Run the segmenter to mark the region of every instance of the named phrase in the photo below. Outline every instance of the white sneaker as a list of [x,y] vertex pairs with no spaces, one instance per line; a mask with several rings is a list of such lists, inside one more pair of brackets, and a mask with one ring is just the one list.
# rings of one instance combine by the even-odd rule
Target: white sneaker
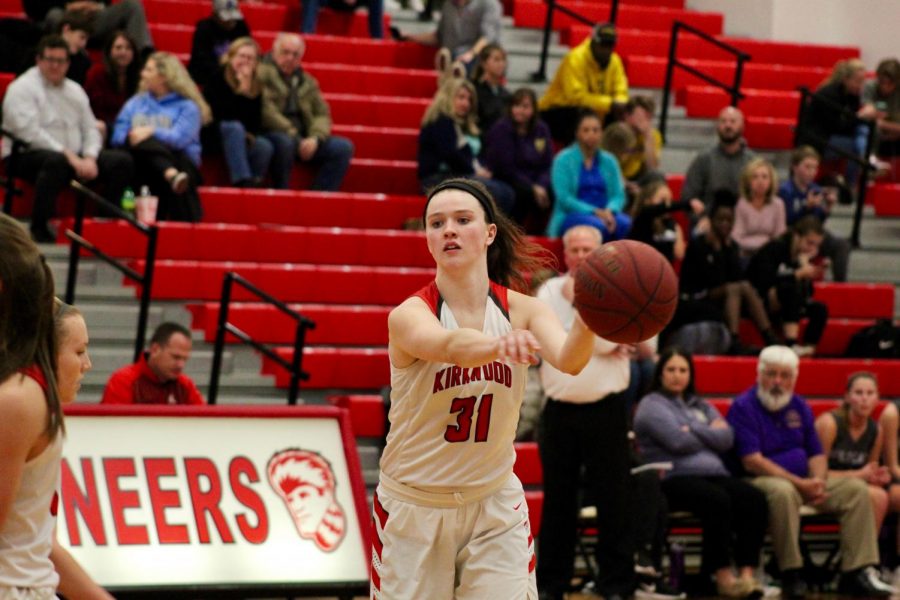
[[674,589],[670,587],[662,581],[654,583],[639,583],[634,593],[635,600],[682,600],[687,597],[686,593]]
[[898,594],[897,588],[884,582],[881,578],[878,571],[873,565],[865,569],[865,574],[872,587],[878,590],[894,595]]
[[776,598],[780,598],[782,594],[780,587],[769,585],[765,585],[763,589],[763,598],[767,598],[771,599]]
[[796,354],[799,358],[808,357],[814,355],[815,351],[815,346],[810,345],[806,345],[794,344],[791,348]]

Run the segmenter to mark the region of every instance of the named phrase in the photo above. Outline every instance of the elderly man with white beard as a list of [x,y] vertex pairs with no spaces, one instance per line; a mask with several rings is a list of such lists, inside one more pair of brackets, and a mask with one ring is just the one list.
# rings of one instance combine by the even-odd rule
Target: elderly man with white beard
[[803,560],[799,546],[800,508],[805,503],[822,512],[835,514],[840,522],[841,548],[841,573],[839,594],[874,597],[891,595],[893,588],[880,581],[874,568],[879,562],[875,522],[865,482],[857,478],[827,478],[827,461],[816,433],[812,411],[805,400],[794,392],[800,359],[789,347],[776,345],[765,348],[759,355],[757,383],[734,400],[727,417],[736,437],[734,446],[743,468],[753,483],[766,494],[769,511],[769,528],[782,577],[782,596],[789,598],[804,597],[807,588],[801,574]]

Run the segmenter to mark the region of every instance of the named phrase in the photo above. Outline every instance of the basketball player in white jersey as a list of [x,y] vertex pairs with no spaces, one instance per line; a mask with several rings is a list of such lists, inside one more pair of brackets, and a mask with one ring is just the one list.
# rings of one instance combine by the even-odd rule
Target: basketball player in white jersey
[[86,354],[87,334],[80,316],[70,316],[60,320],[61,337],[54,330],[53,280],[50,272],[28,235],[15,221],[0,214],[0,600],[40,600],[56,598],[56,590],[72,599],[107,600],[112,597],[93,582],[65,549],[56,542],[55,533],[63,433],[62,403],[73,400],[85,371],[91,366]]
[[513,474],[514,438],[527,368],[537,354],[565,373],[579,373],[591,355],[595,335],[578,319],[568,335],[551,309],[536,299],[504,287],[513,281],[526,290],[521,275],[541,265],[519,229],[497,209],[488,192],[479,182],[451,178],[430,192],[424,214],[427,245],[438,267],[435,281],[403,302],[389,316],[389,353],[391,365],[391,428],[381,463],[381,476],[374,502],[372,596],[380,600],[536,599],[533,544],[522,485]]

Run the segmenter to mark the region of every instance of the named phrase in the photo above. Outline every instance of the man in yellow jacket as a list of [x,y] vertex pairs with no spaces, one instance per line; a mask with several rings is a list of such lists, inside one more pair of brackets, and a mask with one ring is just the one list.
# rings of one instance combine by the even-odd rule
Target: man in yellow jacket
[[620,110],[628,100],[628,82],[621,58],[614,51],[617,36],[615,26],[609,23],[596,25],[591,36],[573,49],[565,56],[554,78],[538,106],[542,117],[549,125],[554,139],[567,145],[574,140],[574,127],[579,111],[586,108],[596,111],[602,118],[612,111]]

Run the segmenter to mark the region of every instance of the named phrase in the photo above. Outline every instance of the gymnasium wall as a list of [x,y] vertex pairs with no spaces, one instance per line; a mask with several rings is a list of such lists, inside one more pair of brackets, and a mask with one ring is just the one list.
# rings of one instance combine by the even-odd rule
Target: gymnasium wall
[[686,6],[694,10],[719,12],[725,15],[725,33],[731,36],[841,45],[854,45],[860,47],[865,64],[873,70],[881,58],[900,55],[900,43],[897,36],[897,25],[900,21],[900,2],[893,0],[687,0]]

